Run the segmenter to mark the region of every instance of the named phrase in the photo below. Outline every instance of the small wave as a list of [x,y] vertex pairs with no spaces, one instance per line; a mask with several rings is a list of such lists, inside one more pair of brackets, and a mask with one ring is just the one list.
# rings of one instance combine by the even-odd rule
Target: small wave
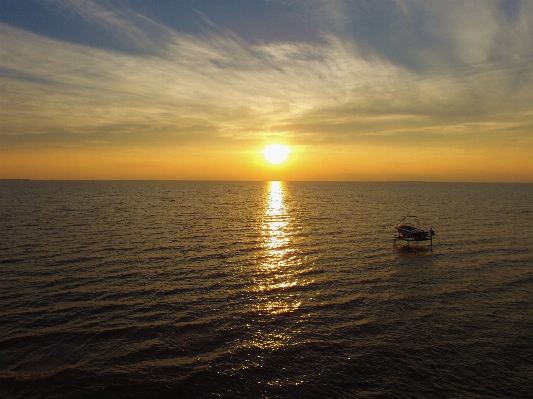
[[431,252],[432,250],[431,246],[415,246],[399,245],[395,245],[394,247],[397,251],[398,253],[405,254],[426,254]]
[[24,261],[24,259],[18,258],[8,258],[6,259],[0,259],[0,264],[7,264],[16,263],[20,263]]
[[38,335],[34,334],[31,334],[27,335],[22,335],[10,337],[0,341],[0,349],[6,349],[16,345],[23,344],[35,341],[38,337]]
[[6,371],[0,371],[0,381],[12,381],[16,382],[27,381],[33,381],[46,379],[54,376],[62,372],[72,368],[72,366],[65,366],[61,367],[56,367],[50,368],[44,367],[33,370],[26,370],[14,371],[10,370]]
[[356,296],[347,298],[342,298],[337,301],[330,301],[317,303],[312,305],[312,309],[321,310],[332,309],[347,310],[351,310],[358,305],[362,304],[366,298],[361,295]]

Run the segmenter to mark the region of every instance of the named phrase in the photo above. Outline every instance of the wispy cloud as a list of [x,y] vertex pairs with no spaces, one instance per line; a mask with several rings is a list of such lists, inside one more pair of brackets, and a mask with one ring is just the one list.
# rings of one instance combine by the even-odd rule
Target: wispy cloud
[[136,12],[119,1],[111,2],[107,0],[44,0],[45,2],[55,6],[64,11],[70,12],[73,15],[78,16],[89,26],[94,29],[103,33],[107,36],[106,40],[113,42],[120,48],[136,53],[153,53],[159,51],[166,41],[172,34],[171,29],[155,22],[149,18]]
[[[268,137],[282,137],[297,144],[344,145],[366,144],[392,146],[415,142],[419,145],[468,144],[533,146],[531,123],[533,112],[532,38],[533,2],[452,1],[316,2],[310,10],[318,21],[321,17],[324,27],[320,42],[277,42],[266,44],[252,44],[222,27],[207,28],[201,36],[178,32],[125,8],[119,9],[105,2],[55,0],[54,3],[82,16],[87,22],[144,51],[129,53],[100,49],[43,37],[4,24],[0,26],[0,79],[2,86],[2,142],[4,146],[132,146],[187,145],[216,146],[222,143],[253,143]],[[380,34],[370,25],[354,28],[361,20],[356,13],[390,19],[391,24],[379,23]],[[342,29],[333,27],[334,21],[342,21]]]

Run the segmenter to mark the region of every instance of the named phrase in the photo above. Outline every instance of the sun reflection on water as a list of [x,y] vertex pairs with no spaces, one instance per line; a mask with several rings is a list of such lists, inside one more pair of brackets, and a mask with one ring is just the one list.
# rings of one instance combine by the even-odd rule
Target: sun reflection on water
[[264,349],[276,350],[285,346],[294,344],[294,327],[281,327],[288,319],[284,318],[299,309],[302,303],[299,294],[294,291],[299,287],[298,271],[301,263],[294,247],[293,226],[289,206],[288,195],[285,183],[273,181],[267,184],[261,219],[261,242],[262,250],[254,273],[252,285],[248,288],[251,295],[250,309],[256,324],[252,339],[244,344],[248,347],[252,346]]
[[286,256],[289,252],[290,248],[290,231],[289,227],[290,219],[287,207],[284,200],[284,187],[282,183],[278,181],[273,181],[269,183],[268,194],[263,218],[262,233],[263,245],[266,250],[267,260],[262,265],[268,268],[275,268],[286,264]]
[[[250,368],[260,368],[264,367],[262,354],[258,355],[257,349],[268,352],[278,351],[290,347],[307,344],[309,340],[303,338],[302,334],[310,315],[302,312],[303,304],[312,298],[300,289],[314,282],[305,276],[310,269],[299,248],[298,235],[300,224],[298,217],[298,209],[291,209],[291,194],[286,183],[272,180],[265,188],[263,204],[258,213],[260,232],[260,249],[252,270],[250,285],[246,288],[248,300],[245,313],[250,317],[246,327],[250,335],[238,344],[239,349],[250,350],[250,357],[233,372],[238,372]],[[274,378],[266,383],[271,386],[298,385],[303,380],[295,380],[281,371]]]

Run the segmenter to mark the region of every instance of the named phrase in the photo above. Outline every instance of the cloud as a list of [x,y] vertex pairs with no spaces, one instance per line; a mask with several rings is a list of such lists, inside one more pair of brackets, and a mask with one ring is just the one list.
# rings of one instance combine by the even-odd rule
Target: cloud
[[158,23],[126,6],[120,1],[111,2],[106,0],[45,0],[45,2],[69,13],[71,19],[81,18],[81,21],[91,29],[90,34],[95,35],[107,47],[138,54],[153,54],[161,49],[172,34],[172,30]]
[[[496,141],[511,145],[532,146],[531,123],[533,96],[532,46],[530,29],[533,13],[532,3],[468,2],[405,1],[373,2],[315,2],[311,12],[325,11],[323,33],[319,42],[296,42],[282,41],[252,44],[223,27],[212,26],[199,35],[180,33],[147,19],[128,10],[119,10],[101,2],[55,0],[58,4],[82,16],[87,22],[150,52],[129,53],[96,48],[40,36],[4,24],[0,26],[0,77],[2,85],[2,146],[108,146],[116,148],[134,146],[215,146],[257,142],[272,136],[285,138],[301,145],[350,145],[367,144],[383,146],[424,145],[433,146],[472,143],[491,146]],[[340,19],[342,28],[335,31],[327,28]],[[164,32],[164,40],[154,39],[154,32]],[[361,22],[368,16],[372,17],[369,23]]]
[[412,0],[383,0],[379,1],[359,0],[351,1],[339,0],[325,2],[317,15],[326,29],[344,40],[355,40],[364,52],[373,55],[377,54],[391,62],[417,72],[445,71],[450,69],[466,67],[484,62],[493,61],[499,53],[499,62],[529,62],[532,54],[532,36],[531,21],[533,17],[533,3],[529,1],[511,0],[476,0],[466,1]]

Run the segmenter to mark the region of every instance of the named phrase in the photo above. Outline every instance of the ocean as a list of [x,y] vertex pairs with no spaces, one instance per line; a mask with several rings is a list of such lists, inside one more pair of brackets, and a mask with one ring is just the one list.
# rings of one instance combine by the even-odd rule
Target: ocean
[[[527,398],[533,390],[533,184],[388,182],[222,182],[193,181],[0,181],[0,398]],[[403,215],[417,214],[422,227],[436,231],[433,244],[394,242],[394,225]]]

